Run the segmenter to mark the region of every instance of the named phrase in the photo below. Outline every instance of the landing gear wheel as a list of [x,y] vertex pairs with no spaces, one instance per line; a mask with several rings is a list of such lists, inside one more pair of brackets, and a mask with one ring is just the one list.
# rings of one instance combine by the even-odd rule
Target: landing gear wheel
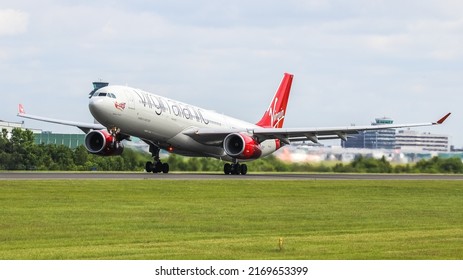
[[161,161],[157,161],[159,162],[156,162],[155,167],[156,173],[158,173],[162,172],[163,168],[163,163],[162,165]]
[[240,173],[240,169],[241,165],[238,163],[234,164],[233,163],[232,170],[232,174],[235,175],[239,175]]
[[162,166],[162,172],[166,174],[169,172],[169,164],[167,163],[163,163]]
[[159,161],[153,165],[152,170],[153,173],[168,173],[169,171],[169,167],[168,163],[163,163]]
[[153,171],[153,163],[149,161],[147,163],[146,161],[145,168],[146,172],[150,173],[151,172]]
[[236,175],[246,175],[248,170],[247,166],[246,164],[242,164],[236,163],[232,164],[226,163],[224,166],[224,174],[229,175],[229,174]]
[[240,168],[240,172],[242,175],[246,175],[247,173],[247,166],[246,164],[242,164]]
[[227,163],[224,165],[224,173],[225,175],[229,175],[231,173],[232,169],[232,168],[231,164]]

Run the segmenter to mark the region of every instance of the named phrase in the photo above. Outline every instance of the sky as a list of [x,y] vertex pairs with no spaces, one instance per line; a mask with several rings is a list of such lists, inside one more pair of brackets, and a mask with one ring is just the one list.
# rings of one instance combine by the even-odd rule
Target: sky
[[[419,128],[419,131],[450,135],[451,144],[463,148],[462,120],[463,88],[463,1],[452,0],[388,1],[371,0],[335,1],[299,0],[277,1],[213,1],[93,0],[75,1],[62,0],[8,1],[0,0],[0,94],[2,105],[0,120],[20,122],[24,120],[16,116],[19,102],[31,114],[76,121],[93,122],[88,106],[88,94],[92,89],[92,82],[102,80],[114,84],[127,85],[255,123],[259,120],[268,106],[285,72],[295,74],[284,127],[305,127],[357,125],[369,124],[377,117],[390,117],[397,123],[434,122],[449,111],[453,113],[443,126]],[[26,127],[77,134],[78,129],[29,120],[25,120]]]

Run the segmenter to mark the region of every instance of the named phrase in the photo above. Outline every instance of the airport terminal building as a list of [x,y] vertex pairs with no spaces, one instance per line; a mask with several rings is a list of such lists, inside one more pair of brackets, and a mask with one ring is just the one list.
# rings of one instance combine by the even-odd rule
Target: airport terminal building
[[38,144],[43,144],[47,145],[48,144],[63,145],[73,149],[77,148],[79,146],[84,144],[85,134],[68,134],[54,133],[47,131],[39,133],[34,133],[35,143]]
[[433,134],[426,132],[420,132],[412,130],[399,130],[395,137],[396,145],[395,143],[396,148],[399,148],[404,151],[411,152],[421,152],[425,151],[430,152],[449,152],[450,148],[449,143],[449,135]]
[[[386,130],[369,131],[365,131],[361,132],[357,135],[348,138],[347,141],[341,141],[341,146],[344,148],[354,148],[377,149],[391,149],[395,148],[395,141],[396,129],[384,129]],[[393,120],[389,118],[384,117],[382,118],[376,118],[374,123],[371,124],[373,125],[393,124]]]
[[[346,148],[375,149],[398,149],[404,152],[414,152],[418,153],[423,152],[449,152],[450,148],[448,135],[434,134],[427,132],[420,132],[408,129],[407,130],[385,129],[387,130],[370,131],[366,131],[354,136],[348,138],[347,141],[341,140],[341,147]],[[389,118],[377,118],[372,125],[392,124],[393,120]]]

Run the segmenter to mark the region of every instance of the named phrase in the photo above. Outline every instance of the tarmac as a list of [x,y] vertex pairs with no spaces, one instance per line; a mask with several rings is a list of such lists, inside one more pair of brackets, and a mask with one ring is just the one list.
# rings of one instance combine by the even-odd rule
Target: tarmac
[[0,181],[3,180],[418,180],[463,180],[463,175],[431,174],[351,174],[329,173],[306,173],[302,174],[296,173],[262,173],[242,175],[227,175],[220,173],[178,173],[174,172],[166,174],[157,174],[142,172],[0,172]]

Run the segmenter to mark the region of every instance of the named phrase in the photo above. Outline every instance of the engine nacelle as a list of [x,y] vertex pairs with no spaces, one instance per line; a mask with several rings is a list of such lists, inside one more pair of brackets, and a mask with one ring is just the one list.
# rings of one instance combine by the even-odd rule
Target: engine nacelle
[[109,156],[120,155],[123,151],[124,148],[122,142],[118,141],[106,130],[95,130],[89,132],[85,137],[85,146],[88,151],[93,154],[96,154],[104,156]]
[[223,147],[227,155],[234,158],[241,159],[256,159],[260,157],[262,153],[261,147],[259,143],[255,139],[250,136],[246,134],[238,133],[233,133],[226,136],[223,143]]

